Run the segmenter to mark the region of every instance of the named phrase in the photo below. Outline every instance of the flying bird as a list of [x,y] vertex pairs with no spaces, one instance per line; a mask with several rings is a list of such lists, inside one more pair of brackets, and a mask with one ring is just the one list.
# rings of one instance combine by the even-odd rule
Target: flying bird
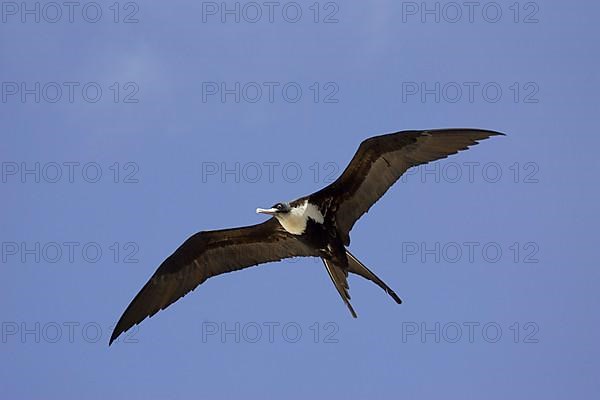
[[189,238],[161,264],[155,273],[131,302],[119,320],[110,338],[109,345],[123,332],[170,305],[211,277],[264,263],[277,261],[292,257],[320,257],[333,284],[353,317],[357,315],[350,302],[348,275],[352,273],[374,282],[399,304],[401,300],[395,292],[352,254],[347,247],[350,243],[350,232],[359,218],[368,211],[409,168],[447,157],[490,137],[503,134],[495,131],[475,129],[438,129],[418,131],[404,131],[372,137],[363,141],[349,164],[339,178],[328,186],[310,195],[288,202],[279,202],[269,208],[257,208],[255,212],[271,216],[267,221],[251,226],[220,230],[199,232]]

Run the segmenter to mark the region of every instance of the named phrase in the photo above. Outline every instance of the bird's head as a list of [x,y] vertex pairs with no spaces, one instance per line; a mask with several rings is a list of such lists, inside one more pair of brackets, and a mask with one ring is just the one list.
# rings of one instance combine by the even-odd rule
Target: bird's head
[[275,204],[271,207],[267,209],[257,208],[256,211],[257,213],[269,215],[274,216],[278,216],[284,215],[290,212],[291,211],[291,207],[289,203],[285,202],[283,203],[277,203]]

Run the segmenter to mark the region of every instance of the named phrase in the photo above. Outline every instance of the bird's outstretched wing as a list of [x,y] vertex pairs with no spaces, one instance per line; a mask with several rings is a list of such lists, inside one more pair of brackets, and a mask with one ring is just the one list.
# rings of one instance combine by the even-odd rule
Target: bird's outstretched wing
[[349,245],[349,233],[355,223],[409,168],[447,157],[492,136],[504,134],[494,131],[475,129],[438,129],[440,130],[405,131],[378,136],[364,140],[349,164],[339,178],[327,187],[309,196],[316,204],[324,198],[332,198],[334,203],[330,207],[344,240],[345,244]]
[[208,278],[225,273],[268,262],[281,260],[285,258],[299,256],[318,256],[317,252],[307,246],[283,229],[276,219],[272,218],[263,223],[240,228],[200,232],[190,237],[169,257],[162,263],[154,274],[129,305],[118,322],[110,339],[109,345],[122,333],[168,306],[194,289]]

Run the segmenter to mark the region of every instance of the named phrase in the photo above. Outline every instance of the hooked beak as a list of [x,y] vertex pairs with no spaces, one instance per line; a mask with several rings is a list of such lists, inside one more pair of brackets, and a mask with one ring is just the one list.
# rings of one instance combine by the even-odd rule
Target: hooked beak
[[268,209],[257,208],[256,211],[256,213],[270,215],[274,215],[277,213],[277,209],[276,208],[272,208]]

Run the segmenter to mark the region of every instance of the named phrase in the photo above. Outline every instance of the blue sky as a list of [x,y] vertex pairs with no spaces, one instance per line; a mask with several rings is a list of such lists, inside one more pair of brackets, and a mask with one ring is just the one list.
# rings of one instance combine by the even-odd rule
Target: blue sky
[[[274,2],[272,7],[259,2],[76,3],[72,9],[58,3],[3,2],[0,26],[2,245],[0,280],[0,392],[9,398],[230,398],[383,397],[542,398],[591,397],[598,392],[598,274],[596,256],[598,140],[594,123],[598,112],[597,2],[475,2],[473,8],[449,2]],[[480,127],[508,133],[447,160],[410,172],[353,229],[351,250],[405,300],[399,307],[370,282],[350,278],[352,302],[360,318],[352,320],[319,262],[309,259],[270,264],[215,278],[108,347],[111,326],[160,263],[193,232],[262,222],[254,209],[311,193],[337,177],[364,138],[385,132],[444,127]]]

